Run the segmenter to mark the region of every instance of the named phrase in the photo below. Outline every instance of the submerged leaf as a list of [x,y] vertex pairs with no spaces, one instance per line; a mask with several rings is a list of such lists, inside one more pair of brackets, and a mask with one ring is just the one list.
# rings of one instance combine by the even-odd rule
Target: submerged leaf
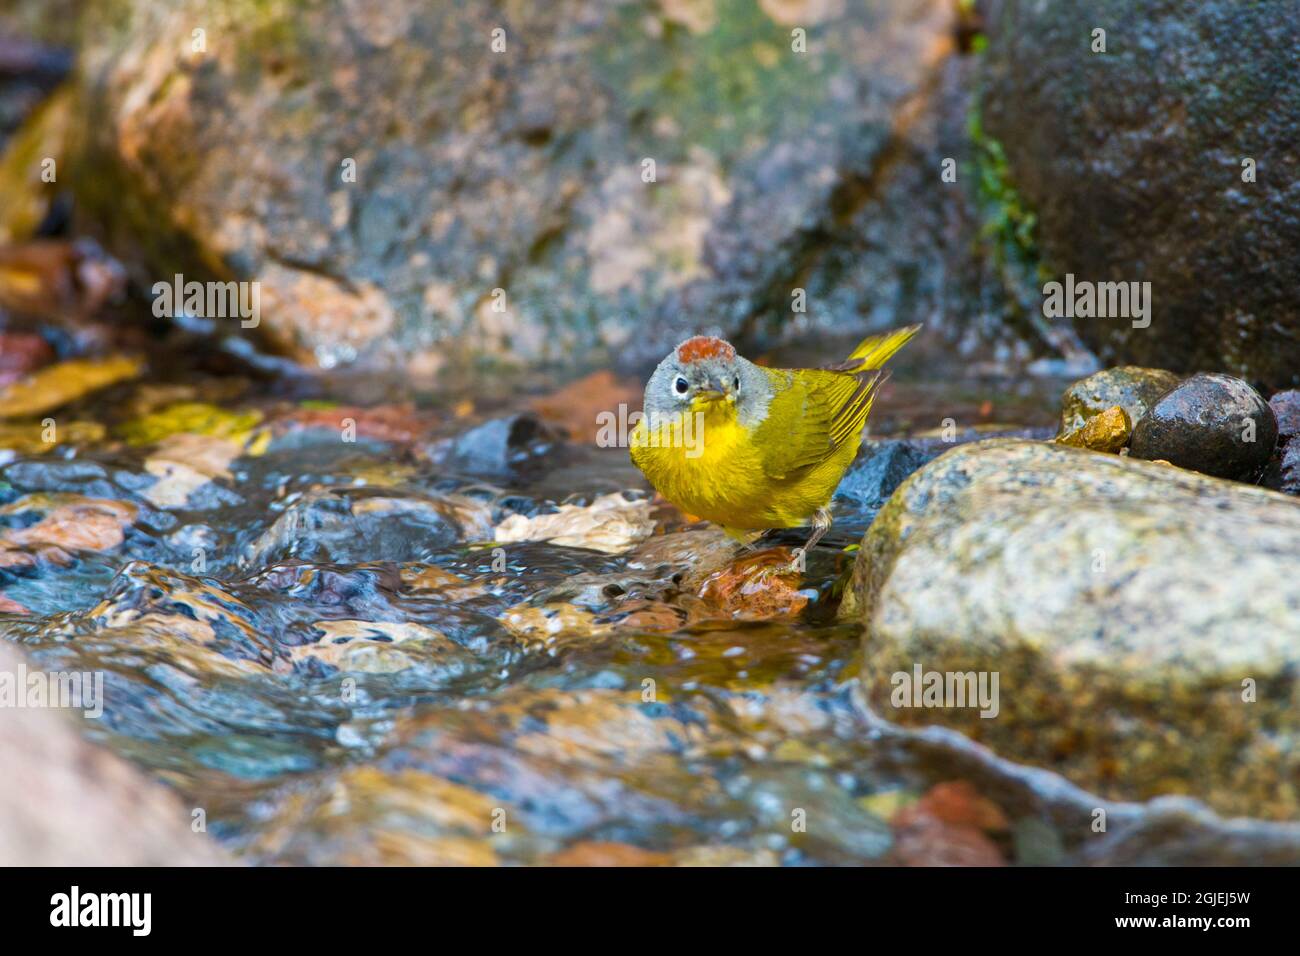
[[613,554],[622,553],[651,535],[654,529],[648,501],[628,501],[619,493],[612,493],[598,498],[588,506],[561,505],[557,512],[529,517],[519,514],[511,514],[496,527],[495,542],[502,543],[533,541],[547,541],[567,547],[584,548]]
[[261,443],[255,442],[255,431],[263,419],[259,411],[235,412],[204,402],[179,402],[126,423],[119,428],[119,433],[129,444],[139,446],[153,444],[173,435],[190,434],[222,438],[247,446]]
[[703,600],[734,618],[756,620],[797,615],[809,604],[809,595],[800,588],[802,574],[793,564],[793,552],[787,548],[774,548],[748,556],[710,575],[700,587],[699,595]]
[[0,392],[0,418],[14,418],[39,415],[70,403],[84,396],[140,374],[142,364],[135,358],[117,356],[98,360],[72,360],[44,368],[10,385]]

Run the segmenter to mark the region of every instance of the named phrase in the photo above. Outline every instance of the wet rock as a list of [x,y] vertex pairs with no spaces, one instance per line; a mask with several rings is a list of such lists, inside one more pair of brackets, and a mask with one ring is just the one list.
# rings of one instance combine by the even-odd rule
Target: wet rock
[[[1104,360],[1156,364],[1184,372],[1213,367],[1277,386],[1300,382],[1300,207],[1295,204],[1292,145],[1300,133],[1300,89],[1277,94],[1274,83],[1292,69],[1300,28],[1300,10],[1213,0],[1189,6],[1171,1],[1119,0],[1103,5],[1003,0],[990,18],[983,109],[984,127],[1004,148],[1013,184],[1037,218],[1036,238],[1045,264],[1059,278],[1070,272],[1081,281],[1150,281],[1150,326],[1137,328],[1129,317],[1073,319],[1073,328]],[[1106,52],[1091,52],[1095,29],[1105,29]]]
[[240,504],[244,500],[238,493],[218,483],[218,479],[229,481],[232,477],[229,466],[243,451],[242,446],[228,439],[199,434],[179,433],[164,438],[145,464],[145,471],[159,479],[140,493],[153,506],[159,508],[187,508],[191,510],[207,510]]
[[95,632],[97,640],[129,648],[162,650],[170,662],[194,675],[245,675],[272,668],[288,656],[276,640],[279,630],[271,617],[215,582],[141,561],[131,561],[114,578],[98,604],[56,625],[64,634]]
[[628,569],[663,578],[674,577],[685,590],[698,590],[713,574],[730,566],[743,550],[742,545],[714,525],[686,529],[678,533],[653,536],[642,543],[628,557]]
[[491,420],[473,428],[454,439],[438,443],[429,450],[429,457],[441,467],[469,475],[498,479],[508,477],[530,460],[544,454],[558,439],[534,414],[526,413]]
[[1273,412],[1277,423],[1280,442],[1286,443],[1300,435],[1300,390],[1287,390],[1274,394],[1269,400],[1269,405]]
[[1116,406],[1089,418],[1083,426],[1075,430],[1063,434],[1056,439],[1060,444],[1083,448],[1106,453],[1117,453],[1129,442],[1132,426],[1128,413],[1122,407]]
[[925,446],[907,441],[864,442],[857,457],[835,491],[835,497],[849,499],[857,503],[871,507],[880,507],[910,474],[936,457],[944,449]]
[[1099,371],[1070,385],[1062,395],[1060,435],[1067,434],[1083,427],[1088,419],[1118,405],[1126,412],[1130,422],[1137,422],[1160,396],[1179,383],[1181,377],[1163,369],[1122,366]]
[[25,460],[13,462],[3,469],[4,481],[18,490],[29,492],[62,492],[79,494],[89,497],[111,498],[121,495],[121,490],[110,480],[108,470],[98,462],[83,460],[59,461],[35,461]]
[[1278,463],[1276,479],[1270,486],[1285,493],[1293,495],[1300,495],[1300,442],[1293,439],[1286,446]]
[[[88,460],[34,460],[29,458],[15,461],[4,467],[0,474],[13,492],[26,492],[29,502],[48,502],[57,500],[98,499],[108,502],[106,509],[121,508],[130,513],[136,528],[163,533],[173,530],[176,524],[175,516],[159,510],[151,502],[151,491],[159,486],[161,477],[156,473],[131,471],[124,468],[110,470],[99,462]],[[239,500],[232,491],[209,482],[188,503],[195,507],[217,507]],[[60,442],[103,436],[99,426],[82,428],[80,422],[71,422],[57,431]],[[196,470],[187,463],[170,485],[172,492],[196,481]],[[169,486],[164,484],[157,494],[167,494]]]
[[501,618],[503,624],[514,634],[525,641],[552,645],[560,636],[584,638],[610,633],[614,629],[610,623],[598,619],[597,615],[587,608],[572,604],[553,602],[526,604],[506,609]]
[[[1196,795],[1223,813],[1289,820],[1300,812],[1296,788],[1299,723],[1293,705],[1300,654],[1289,636],[1300,632],[1300,506],[1286,496],[1161,465],[1034,442],[993,440],[955,449],[912,476],[883,509],[864,539],[844,611],[864,621],[864,689],[872,710],[896,724],[951,726],[1009,759],[1052,769],[1110,799],[1143,799],[1171,793]],[[926,673],[984,675],[986,696],[993,675],[1001,675],[996,718],[980,718],[981,706],[913,706],[915,696],[896,696],[917,667]]]
[[[52,709],[5,706],[0,724],[0,748],[5,754],[4,774],[0,774],[0,859],[10,866],[144,866],[223,865],[229,859],[206,834],[193,832],[191,810],[167,789],[115,755],[85,741],[73,721],[83,720]],[[11,679],[25,667],[29,676],[39,669],[4,641],[0,641],[0,674]]]
[[1300,495],[1300,440],[1300,390],[1288,390],[1277,393],[1270,398],[1269,404],[1278,423],[1279,441],[1273,456],[1260,482],[1265,486],[1291,495]]
[[[791,15],[782,4],[671,5],[645,0],[615,6],[581,0],[513,9],[501,52],[489,45],[502,18],[493,3],[477,2],[446,9],[400,0],[380,19],[353,5],[293,11],[270,5],[211,21],[207,50],[178,57],[207,4],[189,0],[173,7],[138,2],[90,18],[79,63],[78,100],[91,140],[68,174],[85,214],[103,225],[123,257],[153,279],[221,262],[235,278],[260,280],[267,321],[257,331],[305,362],[327,367],[353,362],[435,365],[473,354],[511,363],[661,355],[703,314],[730,331],[759,314],[789,314],[791,277],[810,273],[809,300],[826,302],[819,323],[880,311],[880,323],[936,314],[952,284],[938,250],[952,246],[951,201],[920,190],[948,148],[930,118],[934,88],[951,50],[952,7],[946,0],[874,0],[866,4],[826,4]],[[791,16],[809,33],[806,53],[791,51]],[[709,13],[683,27],[680,9]],[[853,234],[849,249],[831,239]]]
[[1163,460],[1180,467],[1223,478],[1246,479],[1259,474],[1268,463],[1277,441],[1278,429],[1273,411],[1257,392],[1246,383],[1227,375],[1202,373],[1188,379],[1163,395],[1134,426],[1130,452],[1133,457],[1149,460]]
[[1151,801],[1141,816],[1126,823],[1110,836],[1089,842],[1077,859],[1079,865],[1094,866],[1294,866],[1300,859],[1300,826],[1237,818],[1223,819],[1195,801],[1176,797],[1165,797]]
[[375,561],[411,562],[426,559],[438,550],[467,537],[477,541],[490,537],[486,508],[468,501],[407,495],[381,489],[319,489],[309,490],[289,502],[275,522],[248,545],[246,564],[256,567],[291,560],[349,563]]
[[[701,741],[709,721],[683,722],[667,707],[644,704],[639,690],[536,691],[520,688],[495,699],[488,710],[455,706],[433,708],[400,719],[384,753],[371,765],[334,771],[311,780],[290,781],[263,797],[273,813],[254,829],[243,856],[259,863],[449,863],[483,865],[498,862],[545,862],[568,842],[581,846],[600,830],[617,831],[625,841],[647,848],[652,828],[681,826],[688,816],[675,802],[700,786],[669,762],[670,754]],[[706,785],[698,799],[720,798],[717,788]]]

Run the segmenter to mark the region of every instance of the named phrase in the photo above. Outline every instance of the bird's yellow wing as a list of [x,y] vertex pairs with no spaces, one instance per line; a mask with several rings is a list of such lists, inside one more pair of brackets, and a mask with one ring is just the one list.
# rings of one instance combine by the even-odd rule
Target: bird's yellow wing
[[919,330],[920,326],[912,326],[864,339],[843,364],[825,369],[769,370],[776,391],[766,419],[756,430],[757,443],[764,451],[764,471],[772,478],[783,478],[824,461],[846,442],[861,432],[876,392],[885,377],[879,368]]
[[879,373],[872,373],[866,382],[856,375],[817,369],[771,371],[777,389],[769,406],[767,418],[755,429],[755,443],[763,452],[763,470],[771,478],[784,478],[826,460],[848,433],[846,423],[860,411],[863,417],[870,404],[870,392]]

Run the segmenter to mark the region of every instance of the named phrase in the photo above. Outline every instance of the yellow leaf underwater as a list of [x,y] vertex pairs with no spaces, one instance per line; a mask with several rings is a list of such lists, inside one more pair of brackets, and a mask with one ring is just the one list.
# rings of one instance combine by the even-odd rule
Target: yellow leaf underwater
[[137,446],[153,444],[173,435],[184,434],[200,435],[226,439],[245,447],[248,454],[257,454],[264,450],[270,434],[256,431],[262,420],[262,414],[256,411],[236,412],[203,402],[179,402],[136,419],[121,426],[117,431],[129,444]]
[[70,403],[86,395],[122,381],[136,377],[141,372],[141,364],[138,359],[118,356],[99,360],[72,360],[47,367],[25,377],[0,391],[0,418],[15,418],[39,415]]
[[[43,455],[62,443],[82,448],[102,441],[107,433],[105,427],[98,422],[75,421],[49,428],[39,421],[29,422],[0,422],[0,450],[8,450],[24,456]],[[47,437],[54,438],[47,442]]]

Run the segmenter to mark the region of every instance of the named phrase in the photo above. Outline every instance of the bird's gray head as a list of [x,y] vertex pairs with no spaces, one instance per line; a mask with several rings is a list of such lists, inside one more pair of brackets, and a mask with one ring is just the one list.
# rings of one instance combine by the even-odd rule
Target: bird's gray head
[[772,385],[766,372],[760,367],[738,355],[732,345],[720,338],[697,336],[680,343],[657,367],[647,383],[644,399],[645,412],[652,425],[673,420],[688,411],[707,411],[721,407],[718,403],[734,403],[740,423],[750,428],[765,419],[772,394]]

